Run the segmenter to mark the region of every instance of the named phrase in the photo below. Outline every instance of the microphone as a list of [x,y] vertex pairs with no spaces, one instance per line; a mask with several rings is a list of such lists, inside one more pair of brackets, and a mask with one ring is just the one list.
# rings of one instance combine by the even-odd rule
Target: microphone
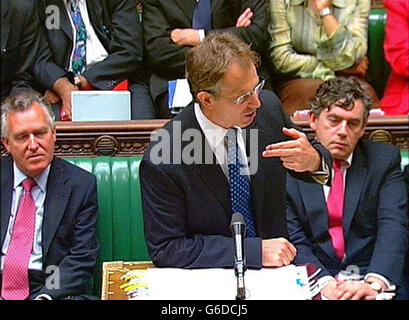
[[246,296],[245,291],[244,274],[246,270],[246,261],[244,249],[244,242],[246,230],[246,225],[242,214],[237,212],[233,214],[230,227],[233,235],[235,250],[235,265],[234,267],[237,280],[237,291],[236,300],[245,300]]

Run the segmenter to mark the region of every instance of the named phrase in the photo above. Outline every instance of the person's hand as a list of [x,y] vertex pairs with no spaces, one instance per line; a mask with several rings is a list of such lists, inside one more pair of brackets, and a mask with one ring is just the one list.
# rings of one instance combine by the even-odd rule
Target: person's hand
[[288,169],[300,172],[308,171],[313,172],[319,170],[321,163],[321,158],[319,153],[312,146],[304,133],[292,128],[291,129],[283,128],[283,133],[287,136],[292,138],[295,140],[291,140],[268,145],[263,153],[263,157],[280,157],[284,167]]
[[170,37],[173,42],[181,46],[196,46],[200,44],[200,39],[198,30],[192,29],[175,29],[171,31]]
[[249,8],[247,8],[239,17],[236,22],[236,27],[246,27],[250,26],[252,21],[251,20],[253,16],[253,13],[251,9]]
[[[336,288],[328,295],[324,294],[328,299],[333,300],[373,300],[376,298],[377,292],[371,288],[369,284],[364,282],[356,281],[341,281],[337,283]],[[325,287],[323,290],[327,288]]]
[[59,95],[60,96],[62,100],[61,113],[61,120],[71,120],[71,92],[79,90],[77,86],[73,85],[68,79],[64,77],[59,79],[54,83],[53,88]]
[[296,249],[289,241],[284,238],[279,238],[275,239],[270,239],[262,240],[262,263],[263,267],[279,267],[289,265],[293,261],[296,254]]
[[46,90],[45,95],[44,93],[44,98],[49,104],[54,105],[62,101],[60,97],[55,91],[50,89],[51,90]]
[[321,295],[325,296],[326,298],[330,297],[335,290],[337,286],[338,282],[335,280],[329,280],[327,284],[321,291]]
[[332,5],[332,0],[313,0],[309,3],[311,3],[311,7],[315,13],[319,16],[319,12],[326,8],[330,8]]

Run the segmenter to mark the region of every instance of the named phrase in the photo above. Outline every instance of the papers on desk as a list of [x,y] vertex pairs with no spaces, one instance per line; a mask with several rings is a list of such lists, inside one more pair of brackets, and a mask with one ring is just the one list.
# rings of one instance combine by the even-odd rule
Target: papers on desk
[[[124,287],[130,299],[135,300],[147,299],[160,300],[234,300],[236,296],[236,278],[232,269],[193,269],[161,268],[153,268],[142,271],[144,272],[139,271],[138,277],[133,278],[128,285]],[[278,268],[267,268],[259,270],[247,270],[245,275],[246,295],[248,300],[310,300],[311,296],[306,268],[302,266],[289,265],[289,266]],[[129,278],[130,274],[123,276],[124,279]],[[138,289],[132,291],[128,289]]]

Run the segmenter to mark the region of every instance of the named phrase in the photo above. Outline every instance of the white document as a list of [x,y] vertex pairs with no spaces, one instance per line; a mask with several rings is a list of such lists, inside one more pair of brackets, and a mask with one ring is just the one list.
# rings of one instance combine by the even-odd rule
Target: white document
[[[133,299],[175,300],[235,300],[237,287],[236,280],[233,269],[195,269],[191,270],[187,269],[169,268],[153,268],[147,270],[143,280],[148,286],[148,292],[142,296]],[[267,268],[259,270],[247,270],[245,274],[246,295],[246,299],[251,300],[311,300],[311,295],[308,284],[308,275],[305,267],[299,267],[292,265],[279,268]]]
[[170,110],[183,108],[192,102],[193,98],[190,91],[189,85],[187,79],[179,79],[173,80],[168,83],[169,102],[169,106]]
[[71,95],[72,113],[72,121],[118,121],[131,120],[131,106],[130,91],[88,90],[86,91],[72,91]]

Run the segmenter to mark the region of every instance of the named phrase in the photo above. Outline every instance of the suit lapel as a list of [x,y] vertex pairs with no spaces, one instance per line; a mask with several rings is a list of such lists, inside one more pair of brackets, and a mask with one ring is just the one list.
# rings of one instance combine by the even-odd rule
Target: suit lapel
[[313,237],[326,253],[333,259],[338,259],[335,254],[335,253],[328,230],[328,215],[326,206],[326,202],[322,185],[315,183],[310,183],[299,181],[300,192],[308,219],[310,223]]
[[1,160],[1,209],[0,216],[1,220],[0,221],[1,224],[0,243],[2,247],[8,225],[10,215],[11,211],[11,207],[13,187],[13,183],[14,177],[12,163],[12,158],[9,156]]
[[352,164],[350,168],[348,169],[346,178],[344,207],[343,222],[344,234],[346,240],[350,229],[350,228],[363,188],[367,171],[367,169],[364,156],[358,144],[355,149]]
[[[60,13],[59,16],[59,20],[60,26],[59,26],[65,33],[68,37],[69,39],[73,40],[73,33],[71,24],[65,4],[63,0],[51,0],[49,1],[50,5],[54,5],[58,7]],[[45,6],[43,9],[46,10]]]
[[64,168],[55,158],[52,163],[48,179],[47,188],[47,193],[45,202],[42,234],[43,240],[43,256],[45,257],[63,216],[68,202],[71,191],[71,186],[68,182],[68,178],[65,177]]
[[[186,110],[189,114],[186,123],[187,124],[186,128],[200,130],[202,139],[202,144],[204,152],[202,154],[202,160],[200,164],[193,167],[197,169],[198,174],[208,188],[210,193],[213,194],[223,208],[229,220],[231,216],[231,210],[229,187],[228,181],[211,148],[194,114],[194,106],[193,104],[189,106],[190,110]],[[212,164],[208,164],[209,158],[207,155],[212,155]]]
[[191,26],[194,10],[196,5],[196,1],[194,0],[173,0],[180,8],[181,10],[185,15]]

